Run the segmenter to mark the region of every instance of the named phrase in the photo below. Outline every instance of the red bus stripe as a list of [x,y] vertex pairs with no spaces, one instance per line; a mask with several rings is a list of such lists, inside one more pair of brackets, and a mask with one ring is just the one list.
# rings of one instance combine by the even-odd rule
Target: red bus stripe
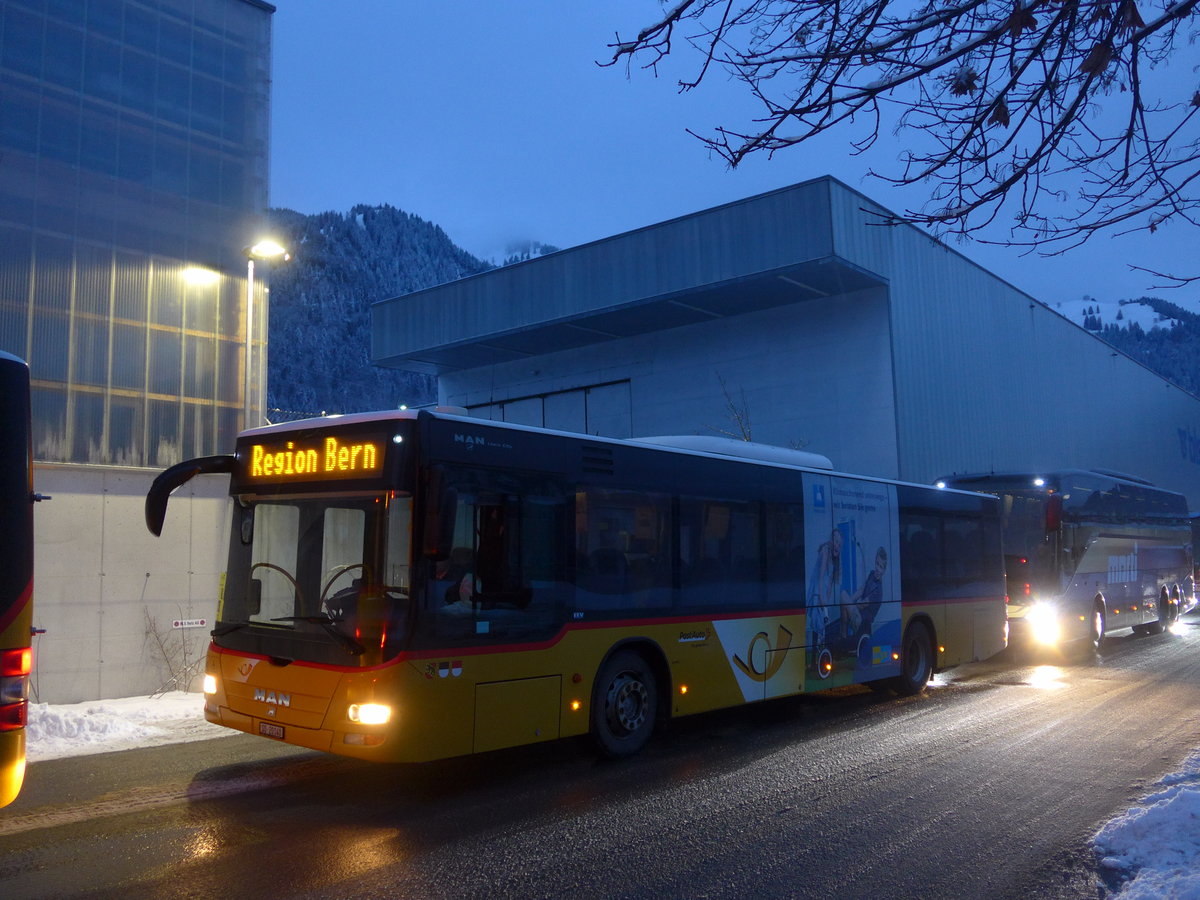
[[[0,633],[14,623],[16,619],[25,609],[31,600],[32,592],[32,579],[26,585],[17,599],[0,616]],[[29,641],[27,640],[19,646],[29,646]]]

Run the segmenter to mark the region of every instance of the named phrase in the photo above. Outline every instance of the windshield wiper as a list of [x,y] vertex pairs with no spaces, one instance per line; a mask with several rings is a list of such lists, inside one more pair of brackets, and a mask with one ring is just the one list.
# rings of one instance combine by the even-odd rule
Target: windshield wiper
[[301,622],[320,625],[327,633],[333,637],[350,653],[357,656],[365,653],[365,647],[354,638],[334,627],[338,623],[345,621],[341,618],[336,618],[324,613],[316,615],[277,617],[269,620],[275,622]]

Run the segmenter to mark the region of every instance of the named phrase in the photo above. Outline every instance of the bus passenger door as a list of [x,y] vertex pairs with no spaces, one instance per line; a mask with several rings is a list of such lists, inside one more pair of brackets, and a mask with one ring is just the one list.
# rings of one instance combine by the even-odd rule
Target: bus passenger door
[[803,689],[812,690],[827,686],[826,681],[832,674],[832,655],[827,643],[830,629],[838,614],[837,582],[840,577],[840,555],[842,535],[834,528],[831,477],[806,473],[803,477],[805,512],[805,629],[804,640],[806,659]]

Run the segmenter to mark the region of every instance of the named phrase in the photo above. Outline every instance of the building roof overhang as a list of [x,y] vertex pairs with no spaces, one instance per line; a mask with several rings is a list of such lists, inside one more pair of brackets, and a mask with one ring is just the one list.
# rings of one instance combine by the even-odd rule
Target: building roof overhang
[[886,279],[834,253],[830,190],[849,190],[827,177],[784,189],[378,303],[372,307],[372,360],[377,364],[417,371],[440,372],[467,369],[710,321],[885,285]]

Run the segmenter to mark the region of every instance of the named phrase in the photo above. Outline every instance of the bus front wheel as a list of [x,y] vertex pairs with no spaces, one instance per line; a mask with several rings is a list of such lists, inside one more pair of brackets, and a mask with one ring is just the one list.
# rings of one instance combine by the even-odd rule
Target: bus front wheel
[[1089,640],[1092,650],[1100,650],[1104,642],[1106,631],[1106,624],[1104,610],[1099,604],[1094,606],[1091,616]]
[[601,669],[596,683],[591,722],[593,738],[600,752],[610,758],[626,757],[637,753],[647,743],[655,726],[658,700],[656,679],[650,666],[642,656],[631,651],[620,651],[611,657]]
[[932,674],[933,664],[933,652],[932,641],[928,627],[920,622],[912,622],[905,632],[901,647],[901,672],[894,680],[892,686],[895,691],[902,696],[912,696],[924,690]]

